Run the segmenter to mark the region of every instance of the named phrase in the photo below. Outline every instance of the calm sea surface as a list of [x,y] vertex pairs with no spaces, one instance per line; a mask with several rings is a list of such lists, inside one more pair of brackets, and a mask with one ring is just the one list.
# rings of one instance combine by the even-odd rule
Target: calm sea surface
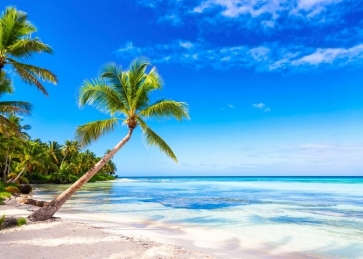
[[[206,227],[222,229],[249,238],[253,238],[262,242],[279,246],[283,245],[295,250],[319,255],[328,258],[363,258],[363,177],[358,177],[143,177],[139,178],[123,178],[110,182],[91,183],[86,185],[71,198],[64,206],[65,208],[125,215],[174,223],[188,223]],[[45,200],[52,198],[68,187],[68,185],[36,185],[35,198]]]

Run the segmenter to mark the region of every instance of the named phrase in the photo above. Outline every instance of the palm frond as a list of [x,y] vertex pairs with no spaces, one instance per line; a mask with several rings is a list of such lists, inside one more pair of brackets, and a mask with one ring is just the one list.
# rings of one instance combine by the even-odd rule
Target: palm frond
[[136,93],[139,88],[143,83],[143,79],[145,78],[145,71],[148,65],[150,65],[150,64],[149,60],[145,57],[139,57],[132,60],[128,72],[129,82],[131,90],[131,94],[133,97],[137,94]]
[[183,102],[178,102],[171,100],[159,100],[145,109],[139,112],[139,114],[146,117],[146,118],[151,117],[161,118],[164,117],[172,117],[177,119],[178,120],[184,119],[189,119],[187,104]]
[[7,114],[12,114],[16,113],[25,114],[30,114],[32,107],[32,106],[29,102],[17,101],[3,101],[5,102],[0,102],[0,113]]
[[0,116],[0,133],[6,135],[4,136],[9,136],[12,134],[10,133],[15,133],[15,135],[20,135],[21,133],[19,129],[16,124],[12,122],[5,117],[1,115]]
[[44,95],[48,96],[48,93],[45,88],[35,76],[31,73],[25,69],[18,63],[12,63],[16,73],[20,76],[23,81],[31,85],[35,85],[39,91],[41,91]]
[[81,86],[79,92],[78,103],[80,107],[82,107],[87,104],[93,106],[102,112],[110,113],[112,117],[116,112],[125,111],[125,101],[119,93],[113,88],[105,84],[104,80],[98,78],[91,80],[85,80]]
[[101,74],[101,78],[105,78],[110,85],[110,86],[114,87],[116,91],[118,91],[122,97],[123,100],[128,102],[125,102],[125,105],[130,106],[130,91],[128,82],[127,78],[122,71],[122,67],[118,66],[114,63],[108,63],[103,67],[103,71]]
[[13,44],[8,47],[8,50],[11,55],[17,57],[28,58],[32,56],[32,54],[36,52],[39,53],[45,52],[51,54],[53,53],[52,48],[48,45],[45,44],[40,41],[40,39],[36,38],[35,39],[25,38],[26,39],[22,39],[18,40]]
[[55,84],[57,84],[58,81],[57,76],[50,71],[46,69],[31,65],[17,62],[16,60],[9,58],[7,58],[11,65],[12,64],[15,68],[15,66],[19,67],[23,70],[25,70],[29,72],[27,73],[32,73],[33,76],[36,76],[40,78],[41,80]]
[[13,93],[13,88],[11,79],[5,76],[5,72],[3,71],[1,71],[0,74],[0,96],[5,93],[9,94]]
[[174,160],[175,162],[179,162],[178,161],[174,153],[165,141],[153,131],[149,128],[143,120],[139,118],[137,118],[137,120],[143,131],[147,144],[151,146],[155,146],[157,147],[168,156]]
[[89,145],[93,140],[96,140],[101,136],[113,130],[116,125],[118,125],[118,119],[113,117],[109,119],[103,120],[94,121],[78,127],[76,131],[76,138],[80,143],[83,146]]
[[153,67],[149,73],[149,74],[145,75],[145,76],[142,83],[138,88],[134,97],[132,101],[133,106],[133,109],[138,110],[144,109],[149,103],[149,95],[150,91],[161,88],[163,83],[162,79],[158,73],[157,72],[155,67]]
[[27,20],[27,15],[25,12],[19,11],[15,7],[9,6],[2,14],[0,18],[0,22],[2,29],[2,43],[3,47],[11,45],[17,41],[18,39],[31,34],[31,33],[36,32],[36,27]]

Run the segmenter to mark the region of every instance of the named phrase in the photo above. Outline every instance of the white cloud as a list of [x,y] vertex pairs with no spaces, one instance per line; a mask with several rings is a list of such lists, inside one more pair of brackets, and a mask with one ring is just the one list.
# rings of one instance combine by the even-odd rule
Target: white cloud
[[203,2],[192,10],[197,13],[202,13],[211,9],[217,8],[218,9],[222,9],[221,15],[228,17],[233,18],[243,15],[249,14],[253,17],[259,16],[264,13],[270,13],[277,17],[277,10],[281,9],[279,1],[273,1],[263,0],[265,1],[249,0],[208,0]]
[[[361,13],[363,8],[357,1],[348,2],[339,0],[197,0],[192,2],[184,0],[137,0],[138,4],[149,8],[153,11],[165,30],[170,26],[178,26],[181,31],[188,30],[188,34],[199,38],[175,40],[164,45],[152,45],[141,48],[137,48],[133,45],[121,47],[118,54],[130,57],[142,53],[157,63],[168,62],[197,68],[208,67],[225,70],[234,67],[254,68],[258,71],[282,71],[286,73],[305,71],[321,67],[330,68],[349,66],[361,67],[363,56],[361,48],[363,40],[363,22],[358,19],[347,19],[352,12]],[[220,41],[225,37],[236,38],[234,45],[226,45],[228,41]]]
[[325,6],[338,3],[342,1],[340,0],[299,0],[297,3],[297,9],[302,10],[311,10],[317,7],[318,6]]
[[267,106],[263,103],[260,103],[256,104],[252,104],[252,106],[258,109],[260,109],[264,111],[265,112],[270,112],[271,110],[271,108]]
[[248,51],[248,55],[249,53],[252,57],[254,59],[257,61],[265,61],[269,59],[269,57],[270,49],[266,47],[262,46],[258,46],[260,47],[253,48]]
[[235,108],[232,104],[228,104],[226,107],[222,107],[220,110],[230,109],[234,109]]
[[183,42],[184,41],[180,41],[180,46],[186,49],[190,49],[194,46],[193,45],[191,42],[187,41]]
[[169,15],[165,15],[158,19],[158,22],[165,22],[171,24],[169,25],[178,26],[182,26],[183,24],[183,23],[180,16],[179,16],[175,14],[171,14]]
[[342,0],[300,0],[296,1],[286,0],[275,1],[271,0],[207,0],[202,2],[197,6],[193,8],[193,12],[198,14],[207,13],[214,13],[214,15],[218,14],[227,18],[234,19],[243,16],[248,16],[255,18],[266,15],[269,15],[269,20],[277,20],[282,15],[286,13],[290,16],[295,16],[302,18],[308,16],[311,18],[323,12],[325,12],[327,7],[334,4],[338,4]]
[[259,103],[257,104],[253,104],[253,107],[260,109],[263,109],[266,105],[263,103]]
[[363,43],[349,48],[305,48],[303,45],[299,46],[282,46],[277,43],[261,45],[251,48],[244,45],[228,47],[214,47],[204,42],[194,42],[182,40],[177,40],[169,44],[164,44],[149,46],[142,48],[136,47],[131,42],[127,42],[121,47],[116,52],[119,56],[128,60],[140,55],[146,55],[152,59],[153,63],[174,63],[197,68],[206,67],[212,67],[219,70],[225,70],[234,67],[254,68],[259,71],[284,71],[287,69],[291,72],[296,72],[310,70],[322,66],[325,68],[337,68],[347,66],[352,66],[359,67],[363,66]]
[[125,44],[118,49],[117,48],[116,54],[119,55],[123,57],[127,57],[127,59],[137,56],[141,55],[142,53],[142,49],[134,46],[132,42],[126,42]]
[[324,49],[320,48],[315,51],[314,53],[306,55],[298,59],[292,61],[291,64],[292,66],[307,65],[318,65],[324,63],[332,63],[336,61],[345,62],[359,58],[359,59],[363,58],[363,44],[350,48],[346,49],[342,48],[328,48]]

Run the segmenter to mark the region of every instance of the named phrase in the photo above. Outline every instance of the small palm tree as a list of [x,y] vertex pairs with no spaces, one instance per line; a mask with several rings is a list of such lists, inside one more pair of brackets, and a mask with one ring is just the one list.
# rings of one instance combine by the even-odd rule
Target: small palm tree
[[45,160],[46,156],[46,150],[44,149],[40,143],[33,141],[26,141],[23,145],[21,151],[22,149],[22,152],[18,154],[18,157],[21,162],[17,165],[17,169],[20,170],[20,171],[15,178],[9,180],[8,182],[10,182],[15,183],[23,174],[27,172],[27,171],[31,173],[35,168],[39,171],[44,171]]
[[61,145],[56,141],[48,141],[47,148],[47,152],[53,163],[57,165],[61,162],[59,161],[62,154],[61,153]]
[[36,27],[27,20],[27,15],[25,12],[19,11],[14,7],[7,7],[0,17],[0,73],[6,65],[10,65],[15,73],[25,82],[38,88],[43,94],[48,95],[46,90],[40,81],[41,80],[57,84],[57,77],[50,71],[46,69],[20,62],[16,59],[26,59],[31,57],[35,53],[40,53],[44,52],[48,53],[52,53],[51,47],[45,44],[38,38],[31,38],[31,34],[37,31]]
[[61,152],[62,150],[63,158],[61,164],[64,162],[67,156],[71,156],[77,154],[78,154],[81,149],[81,145],[78,141],[74,141],[66,140],[64,145],[63,146]]
[[[127,135],[109,152],[76,182],[46,206],[39,209],[29,216],[29,219],[33,221],[39,221],[51,218],[66,201],[84,184],[88,181],[128,142],[135,128],[139,125],[143,131],[148,144],[157,146],[163,152],[177,162],[176,156],[166,142],[153,131],[149,127],[146,123],[145,119],[154,117],[159,118],[172,117],[178,120],[185,118],[189,118],[187,111],[187,105],[182,102],[178,102],[171,100],[159,100],[151,104],[149,97],[150,93],[155,90],[161,89],[162,85],[161,79],[154,66],[147,74],[146,69],[150,64],[146,58],[137,58],[132,61],[128,71],[122,71],[122,69],[114,64],[110,64],[106,66],[100,78],[92,80],[86,80],[80,88],[79,101],[79,105],[82,107],[87,104],[91,105],[104,112],[108,113],[112,117],[109,119],[91,122],[79,127],[76,133],[77,137],[81,144],[86,145],[97,139],[102,135],[115,129],[115,127],[120,121],[127,125],[128,129]],[[115,117],[123,114],[122,118]]]
[[2,161],[1,161],[3,165],[3,182],[7,182],[7,178],[10,173],[13,160],[17,153],[19,153],[22,146],[24,142],[24,139],[23,139],[17,135],[12,136],[8,136],[1,134],[0,135],[0,156]]

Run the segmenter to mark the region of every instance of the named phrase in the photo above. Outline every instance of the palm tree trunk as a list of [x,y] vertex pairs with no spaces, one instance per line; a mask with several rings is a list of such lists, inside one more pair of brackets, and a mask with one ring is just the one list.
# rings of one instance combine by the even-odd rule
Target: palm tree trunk
[[6,183],[7,176],[8,160],[8,152],[6,152],[5,161],[5,163],[3,173],[3,182]]
[[7,171],[6,174],[6,178],[10,173],[12,160],[11,156],[8,161]]
[[62,164],[64,161],[67,155],[68,154],[65,154],[59,166],[62,165]]
[[47,205],[41,208],[34,212],[27,217],[32,221],[43,221],[51,218],[61,207],[71,196],[87,182],[117,153],[128,141],[131,137],[133,129],[129,128],[128,134],[107,154],[99,161],[87,172],[71,186],[61,194],[54,199]]
[[16,177],[14,180],[10,180],[7,182],[15,183],[19,178],[25,171],[25,170],[28,166],[30,164],[27,164]]

